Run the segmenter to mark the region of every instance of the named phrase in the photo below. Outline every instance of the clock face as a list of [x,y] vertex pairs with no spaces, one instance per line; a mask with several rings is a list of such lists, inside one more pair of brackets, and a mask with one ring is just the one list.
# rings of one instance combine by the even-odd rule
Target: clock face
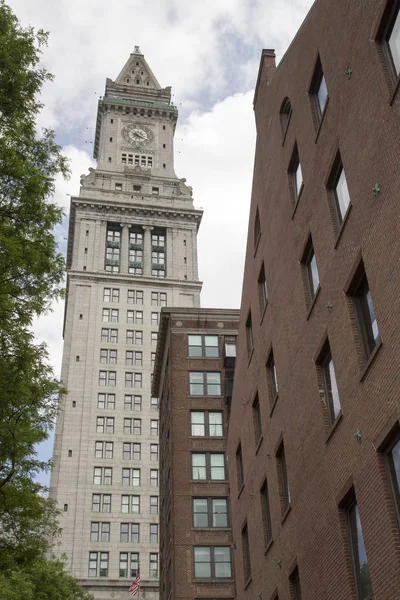
[[139,147],[151,143],[154,139],[154,134],[152,130],[145,125],[129,124],[122,129],[121,134],[124,140],[131,145],[135,147]]

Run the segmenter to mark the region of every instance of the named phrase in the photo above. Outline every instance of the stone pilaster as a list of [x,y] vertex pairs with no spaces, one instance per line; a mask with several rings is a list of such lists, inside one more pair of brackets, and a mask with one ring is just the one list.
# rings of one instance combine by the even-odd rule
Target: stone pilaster
[[143,226],[144,234],[143,257],[143,272],[144,276],[151,276],[152,252],[151,233],[154,228],[153,226]]
[[122,232],[121,236],[120,257],[120,274],[128,274],[129,270],[129,228],[129,224],[121,223]]
[[101,272],[105,272],[105,261],[106,247],[107,225],[107,220],[96,220],[96,232],[95,241],[96,245],[97,267],[97,271]]

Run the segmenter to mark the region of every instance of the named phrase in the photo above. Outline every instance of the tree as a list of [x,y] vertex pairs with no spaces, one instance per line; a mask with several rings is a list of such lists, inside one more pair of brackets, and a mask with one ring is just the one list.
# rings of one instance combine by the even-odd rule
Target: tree
[[59,531],[55,504],[47,496],[47,490],[34,479],[39,470],[49,466],[38,459],[35,446],[47,438],[53,425],[60,397],[65,391],[49,366],[46,347],[36,343],[31,328],[33,317],[46,311],[53,299],[61,296],[65,265],[53,233],[55,226],[62,221],[63,211],[53,200],[55,176],[60,173],[68,177],[68,166],[51,130],[36,131],[36,118],[43,105],[37,100],[43,84],[53,78],[46,70],[38,68],[43,46],[47,41],[47,33],[30,28],[23,28],[4,0],[0,0],[0,441],[0,599],[70,600],[87,600],[91,598],[65,570],[62,562],[46,558]]

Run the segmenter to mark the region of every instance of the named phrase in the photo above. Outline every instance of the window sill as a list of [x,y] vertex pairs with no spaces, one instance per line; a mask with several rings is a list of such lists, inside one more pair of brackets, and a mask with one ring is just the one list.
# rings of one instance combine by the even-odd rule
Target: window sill
[[313,298],[307,314],[306,320],[308,321],[310,318],[319,295],[321,290],[321,286],[319,284],[318,287]]
[[227,439],[226,436],[209,436],[204,435],[206,436],[189,436],[189,439],[194,440],[208,440],[206,441],[215,440],[225,440]]
[[199,480],[195,480],[191,479],[190,482],[190,483],[195,484],[199,484],[197,483],[204,484],[226,484],[229,482],[225,479],[226,480],[208,480],[210,479],[202,480],[204,479]]
[[263,439],[263,435],[261,435],[256,445],[255,452],[256,456],[257,455],[260,448],[262,444]]
[[245,486],[244,487],[244,483],[243,483],[240,488],[238,492],[237,498],[239,499],[242,494],[243,491]]
[[346,223],[347,221],[352,208],[352,204],[350,203],[345,214],[339,229],[334,246],[335,250],[336,249],[338,245],[343,231]]
[[200,359],[201,360],[218,360],[222,357],[220,356],[216,356],[212,357],[206,356],[187,356],[187,360],[196,360]]
[[329,102],[329,96],[328,94],[324,109],[323,113],[320,116],[320,117],[317,130],[316,133],[315,139],[315,143],[317,143],[321,129],[327,109]]
[[304,188],[304,184],[303,182],[299,193],[296,199],[294,207],[292,214],[292,220],[294,219],[301,197],[303,193]]
[[226,578],[221,578],[194,578],[192,581],[193,584],[204,583],[216,584],[217,583],[225,583],[223,584],[230,583],[234,583],[234,579],[230,578],[232,577]]
[[252,576],[250,576],[246,581],[244,585],[244,589],[246,590],[248,588],[252,581]]
[[343,415],[341,410],[333,423],[325,441],[326,445],[328,443],[331,438],[333,434],[336,430],[338,426],[341,422],[343,418]]
[[221,531],[225,532],[227,531],[231,531],[231,527],[227,526],[229,527],[193,527],[192,526],[191,531],[198,532],[204,532]]
[[262,313],[260,319],[260,325],[261,325],[264,319],[264,318],[268,304],[268,300],[267,300],[265,305],[262,311]]
[[275,397],[273,401],[272,405],[270,409],[270,417],[271,417],[274,411],[279,398],[279,392]]
[[268,543],[265,549],[264,553],[265,557],[268,553],[273,544],[273,538],[271,538],[271,539]]
[[360,376],[360,382],[362,382],[366,376],[369,369],[371,365],[379,351],[382,346],[382,342],[380,338],[375,347],[368,358],[367,362],[366,363]]
[[286,520],[288,516],[291,511],[291,504],[289,504],[288,508],[286,510],[281,519],[281,524],[283,525]]

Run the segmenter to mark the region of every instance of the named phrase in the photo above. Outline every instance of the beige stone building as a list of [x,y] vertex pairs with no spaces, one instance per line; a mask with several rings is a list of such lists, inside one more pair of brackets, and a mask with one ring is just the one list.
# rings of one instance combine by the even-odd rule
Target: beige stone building
[[116,80],[107,79],[104,97],[99,101],[94,150],[97,166],[82,177],[79,196],[71,198],[70,225],[68,247],[68,270],[62,378],[69,391],[60,410],[56,430],[50,493],[62,511],[61,523],[63,534],[57,552],[66,554],[69,569],[98,599],[129,598],[128,588],[140,567],[141,580],[140,598],[154,600],[159,597],[159,521],[158,402],[151,394],[151,381],[156,349],[159,317],[162,306],[199,307],[201,284],[198,279],[197,258],[197,233],[203,212],[194,208],[191,188],[174,171],[173,143],[178,111],[171,101],[171,88],[162,88],[136,46]]

